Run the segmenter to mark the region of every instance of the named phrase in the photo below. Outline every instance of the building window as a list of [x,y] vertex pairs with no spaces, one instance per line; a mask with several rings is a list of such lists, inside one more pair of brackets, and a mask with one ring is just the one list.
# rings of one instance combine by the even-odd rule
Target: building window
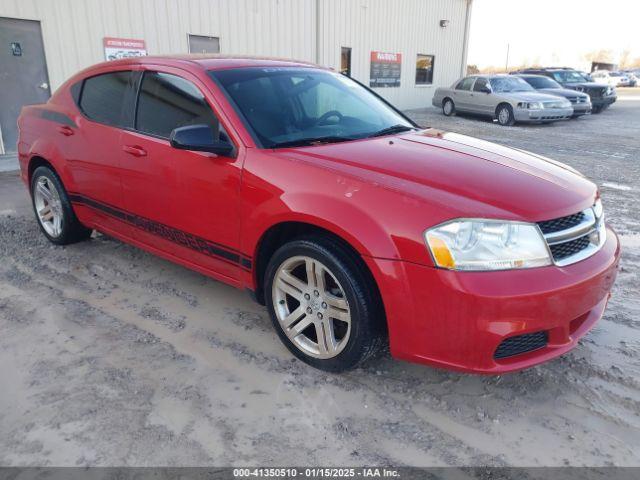
[[416,75],[415,79],[416,85],[428,85],[433,83],[434,55],[428,55],[418,54],[416,64]]
[[213,37],[189,34],[188,37],[189,49],[189,53],[196,54],[215,54],[220,53],[220,46],[218,37]]
[[341,47],[341,58],[340,73],[350,77],[351,75],[351,48],[347,47]]

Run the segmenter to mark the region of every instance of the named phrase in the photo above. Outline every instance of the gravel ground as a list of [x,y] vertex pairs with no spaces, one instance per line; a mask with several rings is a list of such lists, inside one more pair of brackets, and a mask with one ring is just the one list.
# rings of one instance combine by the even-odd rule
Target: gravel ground
[[608,218],[621,235],[624,248],[622,268],[606,315],[576,349],[555,361],[515,374],[487,377],[450,373],[385,358],[343,375],[324,374],[292,359],[273,332],[266,312],[241,292],[99,234],[86,243],[54,248],[40,235],[29,206],[27,194],[15,173],[0,173],[0,386],[0,465],[136,466],[255,465],[386,465],[441,466],[640,465],[640,208],[640,94],[629,91],[626,97],[600,115],[552,125],[503,128],[488,121],[461,117],[447,118],[434,109],[410,112],[416,121],[550,156],[578,168],[600,185]]

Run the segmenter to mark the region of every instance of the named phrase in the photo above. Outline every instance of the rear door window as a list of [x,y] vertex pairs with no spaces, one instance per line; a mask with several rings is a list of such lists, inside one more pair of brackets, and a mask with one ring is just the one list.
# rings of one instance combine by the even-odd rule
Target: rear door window
[[474,91],[478,91],[478,92],[482,91],[483,88],[489,88],[489,84],[486,78],[478,78],[475,83],[473,89]]
[[200,124],[205,124],[211,126],[217,139],[219,135],[219,123],[201,91],[191,82],[176,75],[159,72],[145,72],[140,89],[136,117],[135,128],[140,132],[163,138],[169,138],[172,131],[177,127]]
[[123,107],[125,98],[130,84],[132,71],[119,71],[102,74],[85,79],[82,89],[80,101],[80,107],[83,113],[90,119],[97,122],[113,126],[123,127]]
[[467,77],[462,80],[456,85],[455,89],[458,90],[465,90],[470,91],[473,84],[475,80],[475,77]]

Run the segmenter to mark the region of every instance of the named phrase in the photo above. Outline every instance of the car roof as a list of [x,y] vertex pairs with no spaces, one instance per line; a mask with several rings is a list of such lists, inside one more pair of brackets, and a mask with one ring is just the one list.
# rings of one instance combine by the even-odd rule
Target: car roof
[[519,72],[515,72],[511,75],[519,77],[536,78],[541,78],[548,79],[550,78],[545,75],[544,75],[533,73]]
[[180,55],[172,55],[132,57],[106,62],[110,65],[138,65],[153,64],[172,65],[177,66],[186,64],[197,65],[206,70],[215,70],[232,68],[253,67],[310,67],[323,68],[309,62],[282,58],[234,55],[208,54],[182,54]]

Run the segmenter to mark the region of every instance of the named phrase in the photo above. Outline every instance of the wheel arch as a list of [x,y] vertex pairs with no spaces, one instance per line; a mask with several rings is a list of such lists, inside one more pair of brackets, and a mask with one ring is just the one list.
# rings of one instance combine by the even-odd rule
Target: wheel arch
[[499,109],[503,106],[506,106],[512,110],[513,113],[513,107],[510,103],[506,101],[503,101],[497,104],[494,110],[494,114],[495,118],[497,118]]
[[29,185],[31,185],[31,183],[34,171],[39,167],[44,166],[49,168],[55,173],[59,175],[56,169],[52,163],[42,156],[38,155],[33,155],[29,160],[28,164],[28,168],[27,172]]
[[341,235],[320,225],[306,221],[294,220],[287,220],[273,224],[262,234],[255,248],[253,273],[255,289],[254,291],[256,300],[261,304],[265,305],[264,288],[264,278],[269,261],[278,248],[285,244],[298,238],[316,236],[330,239],[340,245],[351,257],[366,279],[369,287],[374,289],[374,296],[380,303],[381,311],[384,312],[383,300],[373,274],[363,259],[361,254],[355,246]]

